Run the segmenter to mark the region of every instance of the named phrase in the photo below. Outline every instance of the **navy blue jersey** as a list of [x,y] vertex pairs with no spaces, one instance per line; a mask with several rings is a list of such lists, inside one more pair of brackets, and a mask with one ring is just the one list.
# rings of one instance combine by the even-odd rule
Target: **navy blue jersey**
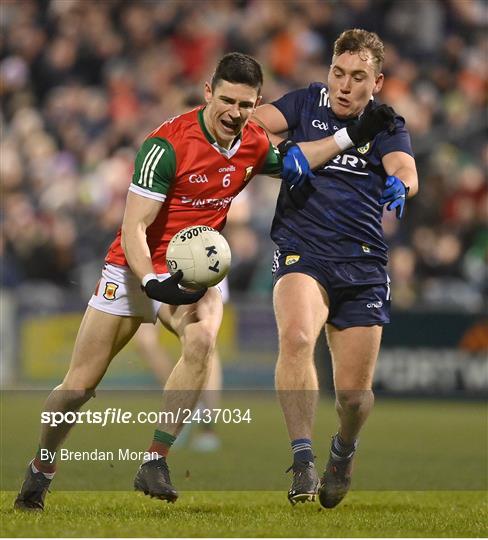
[[[363,147],[349,149],[340,154],[315,171],[316,177],[312,182],[314,189],[303,208],[297,208],[289,198],[286,187],[282,184],[270,235],[281,251],[305,251],[309,257],[319,256],[334,261],[354,260],[368,258],[375,258],[387,263],[387,249],[382,230],[382,207],[379,202],[387,175],[381,161],[383,156],[394,151],[401,151],[413,155],[409,136],[402,117],[396,115],[395,122],[396,128],[394,133],[382,132]],[[327,87],[321,83],[313,83],[308,88],[291,92],[273,103],[286,118],[289,129],[289,138],[296,142],[312,141],[333,135],[336,131],[348,125],[353,120],[342,120],[336,117],[330,106]],[[379,106],[373,102],[372,107]]]

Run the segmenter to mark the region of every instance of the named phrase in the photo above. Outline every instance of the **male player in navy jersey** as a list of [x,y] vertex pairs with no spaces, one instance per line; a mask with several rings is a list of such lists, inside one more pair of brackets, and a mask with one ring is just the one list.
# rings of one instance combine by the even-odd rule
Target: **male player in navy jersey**
[[[288,140],[279,143],[284,159],[283,177],[289,181],[283,184],[278,200],[271,235],[278,247],[274,267],[274,307],[278,326],[280,350],[276,370],[276,385],[287,426],[294,456],[292,485],[288,493],[290,502],[314,500],[317,490],[322,506],[329,508],[336,507],[350,487],[353,458],[357,447],[358,435],[373,406],[372,381],[384,324],[389,322],[390,300],[389,279],[386,272],[387,250],[382,230],[383,205],[401,218],[404,212],[406,198],[414,195],[418,189],[417,172],[405,123],[389,106],[376,104],[373,96],[381,90],[384,78],[381,72],[384,55],[383,44],[375,33],[354,29],[343,32],[335,43],[327,84],[313,83],[308,88],[292,92],[272,103],[258,107],[255,117],[273,136],[288,131]],[[318,394],[318,383],[313,357],[316,340],[324,324],[332,357],[339,428],[332,441],[328,462],[320,482],[314,465],[311,437]],[[292,164],[299,164],[303,174],[299,175],[291,171]],[[306,149],[308,160],[303,156],[302,149]],[[315,174],[307,174],[310,166]]]

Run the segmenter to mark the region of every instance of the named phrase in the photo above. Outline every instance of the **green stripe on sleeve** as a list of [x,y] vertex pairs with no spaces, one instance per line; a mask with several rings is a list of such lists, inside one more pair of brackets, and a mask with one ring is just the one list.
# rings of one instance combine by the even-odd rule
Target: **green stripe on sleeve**
[[157,194],[166,195],[175,176],[176,172],[176,159],[175,152],[170,142],[162,138],[153,137],[144,141],[137,154],[135,161],[135,168],[132,180],[132,184],[144,190]]

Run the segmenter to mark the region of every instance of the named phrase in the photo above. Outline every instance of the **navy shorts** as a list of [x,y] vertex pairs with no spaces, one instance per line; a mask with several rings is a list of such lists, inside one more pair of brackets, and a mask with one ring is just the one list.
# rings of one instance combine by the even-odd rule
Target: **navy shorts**
[[344,329],[349,327],[383,325],[390,322],[390,281],[385,267],[381,262],[373,260],[351,261],[334,261],[324,260],[308,257],[295,252],[281,252],[276,249],[273,264],[273,278],[274,284],[284,275],[291,273],[300,273],[308,275],[315,279],[327,292],[329,299],[329,314],[327,322],[339,329]]

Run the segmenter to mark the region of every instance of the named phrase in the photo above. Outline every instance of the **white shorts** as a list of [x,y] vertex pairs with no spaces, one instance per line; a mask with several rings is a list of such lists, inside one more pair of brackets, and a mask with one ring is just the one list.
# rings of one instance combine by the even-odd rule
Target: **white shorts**
[[[145,323],[150,322],[155,324],[161,303],[148,297],[141,288],[141,283],[129,267],[106,264],[102,271],[102,276],[88,305],[98,310],[119,316],[142,317]],[[216,287],[220,290],[224,304],[228,299],[228,287],[226,279]],[[158,279],[164,279],[170,276],[170,273],[158,274]]]

